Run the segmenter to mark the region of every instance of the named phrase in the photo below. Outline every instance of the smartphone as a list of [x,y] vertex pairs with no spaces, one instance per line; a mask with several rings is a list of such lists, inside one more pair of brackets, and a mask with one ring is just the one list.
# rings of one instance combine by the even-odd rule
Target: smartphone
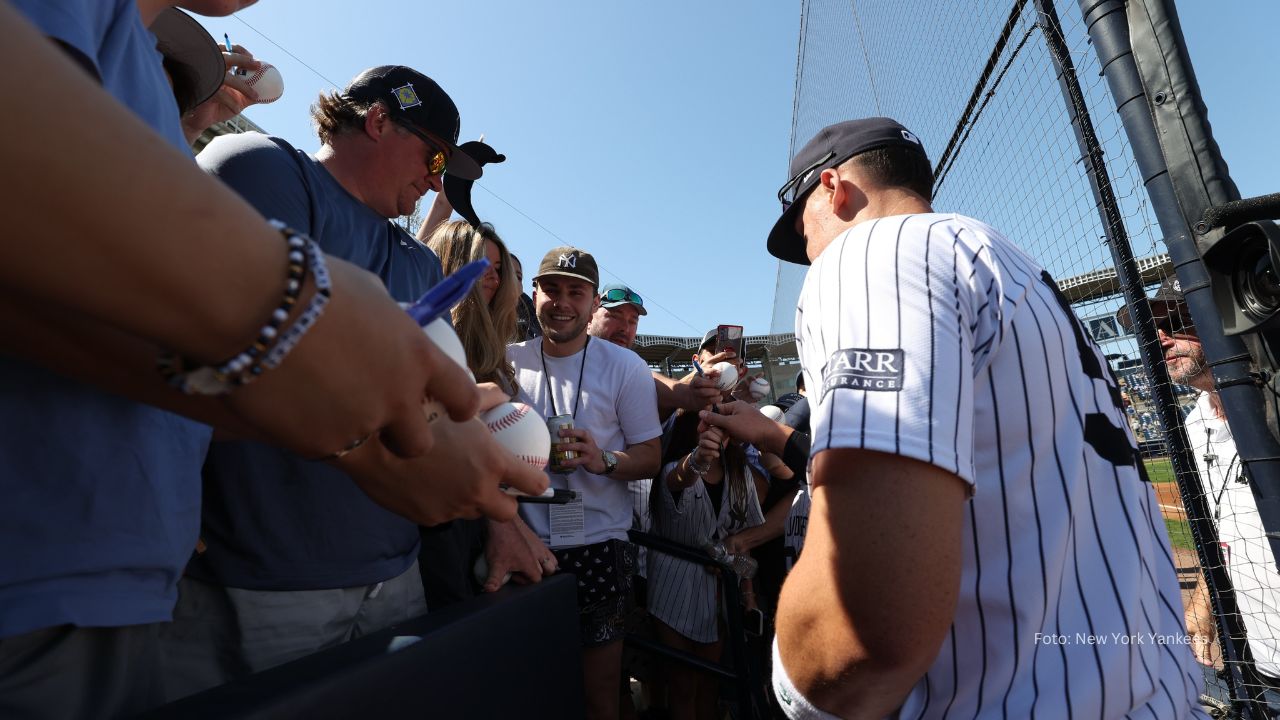
[[744,628],[746,632],[757,637],[764,637],[764,612],[758,608],[751,608],[744,611],[743,618]]
[[717,352],[722,352],[726,350],[731,350],[736,353],[738,358],[745,358],[745,339],[743,335],[743,327],[738,325],[730,325],[722,324],[717,326]]

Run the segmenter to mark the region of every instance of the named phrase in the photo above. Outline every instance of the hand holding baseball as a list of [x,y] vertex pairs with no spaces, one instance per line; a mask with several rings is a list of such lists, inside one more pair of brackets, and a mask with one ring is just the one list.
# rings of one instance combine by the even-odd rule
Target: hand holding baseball
[[[212,125],[231,119],[255,103],[275,101],[283,91],[283,81],[279,81],[279,91],[269,100],[261,100],[266,89],[274,92],[274,88],[263,88],[260,80],[268,74],[262,68],[270,66],[255,59],[249,51],[241,46],[234,44],[232,52],[223,52],[224,61],[228,69],[222,85],[214,95],[183,117],[183,127],[188,141],[192,141]],[[270,68],[277,78],[280,72]]]
[[750,404],[739,401],[719,405],[719,413],[704,411],[699,414],[701,419],[699,430],[709,427],[715,427],[723,430],[730,437],[738,441],[754,445],[761,450],[781,454],[791,430],[763,415],[760,410]]

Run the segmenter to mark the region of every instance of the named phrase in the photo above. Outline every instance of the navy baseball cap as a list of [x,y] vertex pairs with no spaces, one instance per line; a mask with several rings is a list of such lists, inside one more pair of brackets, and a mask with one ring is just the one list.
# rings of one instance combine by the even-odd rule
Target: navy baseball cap
[[434,80],[410,68],[400,65],[386,65],[368,69],[359,74],[344,90],[343,95],[357,102],[372,103],[382,101],[391,116],[433,136],[443,142],[450,153],[445,173],[467,180],[476,180],[482,176],[481,166],[457,145],[460,129],[460,117],[457,107],[450,97]]
[[795,231],[795,223],[802,210],[804,198],[817,186],[823,170],[839,165],[854,156],[872,150],[893,146],[912,148],[924,154],[924,148],[919,138],[895,120],[883,117],[875,117],[840,122],[823,128],[795,154],[790,163],[790,178],[777,195],[783,206],[783,213],[768,236],[767,247],[770,253],[781,260],[803,265],[809,265],[804,238]]

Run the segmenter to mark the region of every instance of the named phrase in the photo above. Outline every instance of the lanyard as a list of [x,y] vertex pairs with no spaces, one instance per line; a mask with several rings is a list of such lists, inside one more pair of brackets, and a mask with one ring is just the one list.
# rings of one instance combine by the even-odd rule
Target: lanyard
[[[539,342],[539,347],[548,399],[551,405],[552,416],[558,416],[559,414],[556,405],[555,397],[551,386],[549,373],[546,366],[543,344]],[[574,403],[572,416],[576,421],[576,415],[581,396],[582,382],[590,336],[588,335],[582,351],[582,358],[580,366],[580,370]]]

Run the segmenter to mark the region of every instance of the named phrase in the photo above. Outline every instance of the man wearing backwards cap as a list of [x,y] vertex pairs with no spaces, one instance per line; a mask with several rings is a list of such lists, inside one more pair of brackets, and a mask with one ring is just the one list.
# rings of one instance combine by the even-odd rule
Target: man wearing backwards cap
[[[1193,447],[1196,464],[1208,498],[1212,499],[1212,511],[1251,652],[1258,670],[1271,685],[1273,694],[1280,685],[1280,636],[1273,619],[1280,613],[1280,578],[1250,485],[1239,457],[1212,374],[1176,277],[1171,276],[1163,282],[1153,297],[1148,300],[1171,381],[1200,391],[1195,406],[1185,418],[1186,434]],[[1185,613],[1194,652],[1201,663],[1211,668],[1217,660],[1215,623],[1204,578],[1200,574]],[[1117,320],[1128,330],[1133,326],[1127,306],[1117,313]]]
[[[598,303],[598,268],[592,255],[574,247],[558,247],[546,254],[534,279],[534,299],[544,336],[509,346],[507,356],[516,369],[521,399],[545,417],[572,415],[575,425],[551,439],[578,455],[564,463],[571,468],[567,474],[550,474],[551,486],[580,491],[583,501],[564,505],[525,505],[515,523],[490,523],[490,578],[485,590],[496,590],[505,571],[516,570],[536,581],[558,569],[576,573],[588,719],[618,718],[622,644],[625,617],[636,565],[636,548],[626,540],[633,520],[629,481],[652,477],[658,470],[661,428],[657,417],[655,391],[648,367],[639,356],[610,342],[594,341],[585,329]],[[537,570],[514,565],[512,555],[497,556],[498,546],[533,552]]]
[[[1116,381],[1050,277],[998,231],[974,219],[931,211],[932,172],[919,138],[893,119],[871,118],[831,124],[803,146],[791,162],[791,179],[780,192],[785,210],[769,236],[768,250],[783,260],[811,265],[797,309],[797,343],[812,403],[811,508],[806,544],[781,593],[774,653],[774,687],[790,717],[1028,717],[1035,713],[1060,714],[1066,701],[1073,715],[1183,717],[1198,712],[1199,674],[1185,644],[1178,587],[1164,526],[1124,421]],[[1110,643],[1112,638],[1170,638],[1167,642]]]
[[[254,441],[213,442],[204,466],[203,551],[193,558],[182,581],[175,621],[166,636],[170,693],[176,697],[272,666],[426,612],[417,561],[419,536],[416,524],[379,506],[340,469]],[[432,79],[405,66],[380,66],[362,72],[342,92],[319,96],[311,111],[322,145],[313,157],[277,138],[254,133],[217,137],[197,158],[202,168],[231,186],[261,213],[310,235],[325,251],[376,273],[396,301],[410,303],[442,279],[440,260],[391,220],[410,211],[427,190],[441,191],[442,173],[479,178],[480,166],[456,147],[460,116],[451,98]],[[479,421],[457,424],[437,421],[432,429],[454,434],[450,440],[437,442],[429,455],[403,464],[400,476],[387,482],[428,483],[444,496],[456,487],[489,484],[494,494],[519,461],[495,443]],[[358,461],[365,451],[357,447],[350,456]]]

